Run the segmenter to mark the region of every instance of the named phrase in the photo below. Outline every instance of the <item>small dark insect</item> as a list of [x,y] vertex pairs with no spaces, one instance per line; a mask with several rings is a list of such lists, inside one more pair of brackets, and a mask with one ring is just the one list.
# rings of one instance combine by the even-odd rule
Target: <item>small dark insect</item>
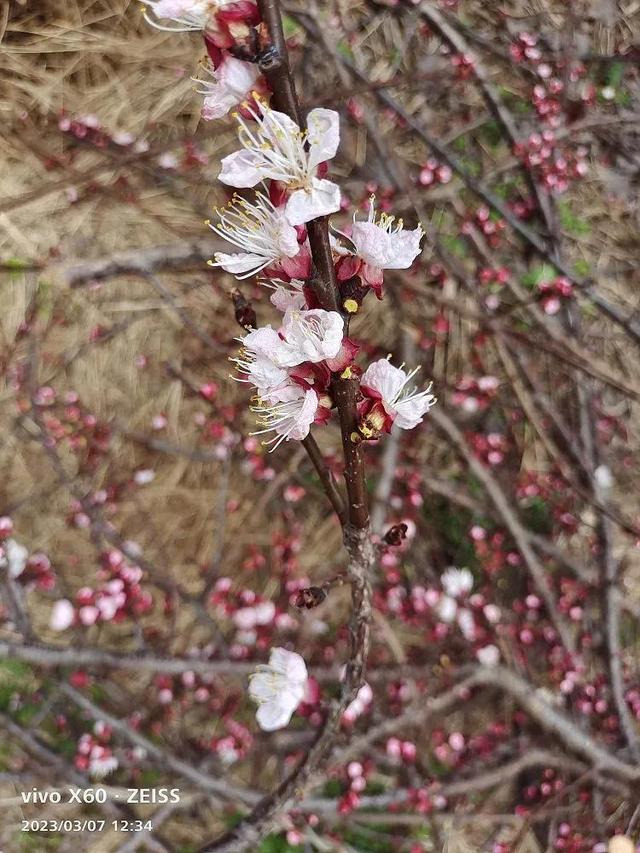
[[317,607],[324,601],[327,596],[326,590],[320,587],[312,586],[313,587],[306,588],[298,592],[294,602],[296,607],[310,609]]
[[257,320],[256,313],[248,300],[244,296],[239,289],[235,288],[231,293],[231,297],[235,311],[235,319],[244,329],[252,329],[257,327]]
[[391,546],[399,546],[406,537],[408,529],[408,527],[404,522],[391,527],[386,533],[383,538],[385,543]]

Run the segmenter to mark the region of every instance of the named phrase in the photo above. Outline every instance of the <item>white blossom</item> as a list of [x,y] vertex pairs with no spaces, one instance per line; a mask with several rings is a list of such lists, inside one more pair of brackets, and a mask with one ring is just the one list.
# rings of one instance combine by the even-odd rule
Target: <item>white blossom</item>
[[66,599],[61,599],[54,603],[50,617],[50,628],[55,631],[64,631],[73,624],[75,617],[75,610],[71,602]]
[[315,419],[319,404],[318,394],[312,389],[306,390],[292,382],[279,389],[272,391],[267,398],[259,398],[257,405],[251,408],[257,416],[258,425],[264,427],[252,434],[257,435],[275,432],[275,437],[266,443],[273,444],[273,451],[284,441],[304,439],[309,433],[310,428]]
[[457,623],[464,637],[469,641],[473,641],[476,633],[475,622],[472,612],[466,608],[462,608],[458,610],[457,617]]
[[437,609],[438,617],[444,622],[449,623],[453,622],[456,616],[458,609],[458,605],[454,598],[447,595],[443,595],[438,602]]
[[491,644],[480,648],[476,652],[476,657],[483,666],[492,667],[497,665],[500,660],[500,652],[497,646]]
[[102,779],[117,769],[119,765],[118,759],[112,755],[109,749],[96,744],[91,750],[89,758],[89,764],[88,771],[91,776],[98,779]]
[[260,396],[268,397],[270,392],[288,382],[288,372],[276,363],[276,355],[280,350],[282,341],[277,332],[270,325],[250,331],[245,337],[241,339],[242,349],[239,356],[233,359],[241,373],[245,374],[246,378],[238,380],[251,383],[258,391]]
[[204,68],[205,78],[192,78],[200,86],[195,90],[204,97],[202,116],[205,120],[219,119],[228,114],[230,110],[247,99],[253,90],[260,75],[260,71],[255,63],[241,61],[226,53],[224,59],[216,69],[210,63]]
[[449,567],[441,576],[441,580],[442,586],[448,596],[457,598],[470,592],[473,587],[473,574],[466,568]]
[[20,576],[25,569],[29,554],[28,549],[10,537],[4,544],[4,556],[0,556],[0,568],[8,567],[8,571],[11,578],[16,578]]
[[276,208],[264,193],[257,193],[254,201],[250,202],[235,193],[231,203],[222,209],[217,209],[218,224],[207,223],[215,233],[242,250],[240,253],[229,254],[220,252],[215,254],[215,261],[208,262],[212,266],[218,266],[242,279],[249,277],[284,258],[291,258],[298,254],[300,249],[295,228],[287,222],[283,208]]
[[276,357],[277,362],[284,367],[293,367],[305,362],[317,363],[337,356],[343,340],[344,320],[338,312],[321,309],[303,310],[289,309],[285,314],[281,330],[284,341]]
[[239,116],[240,129],[239,136],[243,149],[223,158],[219,180],[233,187],[252,187],[266,179],[281,181],[291,192],[285,207],[287,219],[293,225],[301,225],[312,219],[340,210],[340,188],[330,180],[316,178],[317,165],[335,156],[339,142],[339,116],[337,112],[321,108],[312,109],[307,117],[307,130],[303,132],[294,121],[284,114],[261,104],[261,114],[250,111],[257,125],[254,129]]
[[298,654],[279,647],[271,650],[268,665],[258,665],[257,672],[250,675],[249,690],[250,697],[259,705],[256,715],[257,724],[265,731],[272,731],[285,727],[290,721],[292,715],[303,698],[308,678],[307,669],[303,658]]
[[419,368],[415,369],[408,373],[404,369],[393,366],[388,359],[380,359],[369,366],[361,378],[361,386],[371,389],[378,394],[386,412],[393,420],[393,424],[403,429],[412,429],[422,422],[424,414],[435,404],[436,398],[430,392],[431,384],[423,391],[419,391],[414,387],[407,387]]
[[370,201],[368,218],[365,222],[354,219],[350,239],[355,249],[355,253],[368,264],[377,269],[408,269],[420,252],[420,243],[424,233],[420,225],[414,230],[404,230],[402,218],[397,221],[394,216],[382,213],[377,216],[373,196]]
[[[146,21],[158,29],[170,32],[195,31],[204,30],[210,16],[217,6],[216,0],[142,0],[145,11],[144,16]],[[172,24],[161,24],[162,20],[170,21]]]
[[289,310],[296,310],[298,311],[306,309],[306,299],[303,290],[304,281],[293,279],[287,283],[275,279],[269,282],[262,282],[268,287],[273,290],[270,300],[276,309],[280,311],[284,314]]

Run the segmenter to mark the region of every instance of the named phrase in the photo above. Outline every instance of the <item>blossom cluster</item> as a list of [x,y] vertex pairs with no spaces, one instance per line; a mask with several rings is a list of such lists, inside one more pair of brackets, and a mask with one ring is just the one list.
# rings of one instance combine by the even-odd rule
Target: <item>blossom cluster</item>
[[[409,269],[421,252],[422,228],[406,229],[401,219],[376,207],[374,196],[370,197],[366,220],[354,215],[352,222],[331,234],[331,249],[338,292],[331,307],[321,303],[313,284],[313,260],[308,231],[311,221],[338,213],[345,205],[339,185],[327,177],[329,162],[337,155],[340,139],[340,117],[334,109],[312,108],[302,127],[287,114],[270,107],[268,85],[259,72],[255,44],[260,17],[253,2],[216,3],[211,0],[146,0],[145,18],[160,30],[202,31],[208,55],[205,76],[198,81],[205,119],[221,118],[231,111],[237,122],[240,148],[222,159],[219,181],[235,190],[229,202],[206,224],[230,245],[230,251],[218,251],[209,263],[242,280],[254,276],[272,291],[270,301],[281,316],[277,324],[257,326],[254,312],[243,310],[236,316],[246,329],[235,361],[238,379],[254,389],[253,408],[259,427],[254,435],[273,434],[265,443],[277,447],[285,441],[306,439],[313,424],[326,424],[334,407],[333,388],[337,379],[359,379],[358,428],[350,437],[353,442],[376,439],[393,428],[414,429],[436,401],[429,388],[420,391],[412,382],[417,371],[394,366],[388,358],[377,359],[363,371],[354,363],[360,347],[349,335],[349,322],[371,290],[379,299],[383,298],[384,271]],[[269,667],[260,669],[251,680],[250,695],[259,703],[257,721],[266,731],[286,725],[303,696],[307,677],[304,661],[283,649],[272,649]],[[238,612],[239,628],[248,632],[274,618],[275,608],[266,601]],[[69,607],[63,623],[72,618]],[[351,716],[362,713],[358,704]]]
[[[251,329],[241,340],[242,348],[235,360],[241,381],[249,382],[256,391],[254,410],[262,433],[276,433],[270,441],[277,447],[283,441],[305,439],[313,423],[326,424],[333,406],[330,387],[336,374],[348,379],[360,373],[354,363],[359,347],[346,333],[350,314],[356,313],[368,289],[382,297],[383,270],[409,268],[419,253],[422,229],[407,230],[388,213],[377,214],[373,198],[365,222],[355,218],[347,231],[337,233],[345,240],[332,239],[337,281],[343,289],[341,310],[327,310],[319,306],[310,284],[312,263],[306,223],[338,211],[341,206],[340,187],[319,175],[326,174],[326,164],[337,152],[339,137],[339,116],[334,110],[314,109],[309,113],[305,132],[284,113],[273,110],[260,100],[256,109],[246,108],[253,122],[237,114],[241,149],[223,158],[220,181],[237,188],[261,187],[251,201],[236,194],[209,227],[241,251],[233,253],[218,252],[211,264],[241,278],[261,274],[261,283],[272,290],[271,303],[284,316],[276,329],[269,325]],[[408,430],[418,424],[435,400],[429,391],[418,391],[409,385],[416,371],[406,372],[383,358],[368,367],[361,379],[360,439],[375,439],[395,425]]]

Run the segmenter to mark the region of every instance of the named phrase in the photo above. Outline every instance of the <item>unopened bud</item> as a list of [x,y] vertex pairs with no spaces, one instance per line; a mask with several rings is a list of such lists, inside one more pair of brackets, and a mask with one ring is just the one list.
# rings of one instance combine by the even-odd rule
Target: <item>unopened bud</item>
[[310,609],[317,607],[324,601],[327,596],[326,590],[320,587],[312,586],[299,591],[294,602],[296,607]]
[[356,275],[344,281],[340,281],[339,285],[342,307],[347,314],[356,314],[368,292],[369,288],[363,285],[359,276]]
[[398,523],[400,524],[393,525],[386,533],[383,538],[385,543],[391,546],[399,546],[406,537],[407,536],[408,526],[404,523]]

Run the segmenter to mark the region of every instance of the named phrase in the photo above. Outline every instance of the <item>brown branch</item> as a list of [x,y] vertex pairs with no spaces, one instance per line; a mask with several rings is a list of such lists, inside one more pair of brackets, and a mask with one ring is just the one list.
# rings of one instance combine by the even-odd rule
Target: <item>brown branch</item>
[[342,525],[346,523],[346,511],[343,498],[321,452],[315,439],[311,433],[302,441],[302,442],[317,473],[327,496],[336,514]]
[[[315,742],[298,765],[283,781],[273,793],[266,795],[250,814],[231,831],[204,846],[202,850],[234,852],[256,848],[257,843],[277,822],[278,817],[303,795],[310,781],[320,770],[330,755],[344,710],[356,695],[361,684],[370,642],[371,602],[370,576],[376,557],[370,534],[364,468],[361,447],[351,439],[357,427],[357,381],[334,377],[331,389],[340,420],[345,467],[344,474],[348,499],[343,533],[345,546],[349,556],[347,573],[351,586],[350,649],[343,686],[339,700],[333,703]],[[293,80],[290,73],[278,0],[257,0],[268,38],[259,64],[273,92],[273,106],[289,115],[304,131],[305,126],[298,103]],[[307,223],[313,263],[310,285],[320,305],[327,310],[339,310],[340,302],[326,217]]]
[[80,707],[93,719],[105,721],[112,729],[129,742],[145,750],[146,754],[163,766],[194,783],[198,788],[212,795],[215,799],[234,800],[247,804],[255,803],[259,795],[247,789],[234,787],[227,780],[216,778],[206,774],[159,746],[101,707],[95,704],[79,691],[65,683],[60,685],[60,691],[70,700]]
[[88,260],[68,265],[60,265],[50,268],[55,272],[71,287],[76,288],[115,276],[132,274],[147,275],[164,270],[182,270],[192,266],[199,266],[224,247],[222,241],[207,238],[189,243],[182,242],[124,251],[93,260]]
[[575,651],[575,639],[569,627],[560,614],[554,593],[549,584],[549,576],[531,546],[525,529],[500,486],[489,470],[475,457],[468,446],[462,433],[448,415],[440,407],[433,407],[429,416],[436,426],[457,449],[464,459],[470,470],[483,486],[508,530],[511,534],[523,558],[537,589],[545,604],[548,617],[556,629],[560,638],[569,651]]
[[491,686],[511,696],[541,727],[557,736],[567,748],[589,760],[594,767],[626,782],[636,783],[640,782],[640,765],[632,765],[621,760],[608,749],[599,744],[565,714],[557,710],[544,698],[541,691],[532,690],[531,684],[505,667],[500,666],[492,668],[480,668],[473,677],[477,685]]
[[253,664],[234,661],[208,661],[203,659],[174,656],[158,656],[147,653],[124,653],[80,646],[59,647],[35,643],[26,644],[0,641],[0,659],[21,660],[41,667],[101,667],[140,672],[157,672],[165,674],[179,674],[189,671],[201,674],[215,674],[244,675],[256,668]]

